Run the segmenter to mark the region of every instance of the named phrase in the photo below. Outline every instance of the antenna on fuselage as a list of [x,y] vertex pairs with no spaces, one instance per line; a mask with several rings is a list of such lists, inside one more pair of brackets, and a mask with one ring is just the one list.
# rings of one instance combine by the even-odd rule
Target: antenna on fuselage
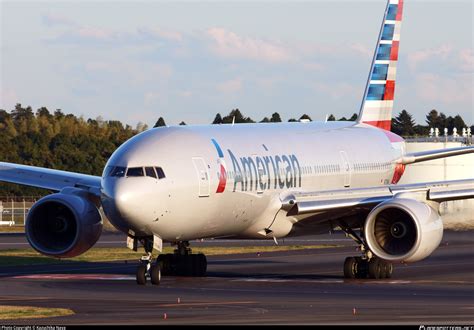
[[234,114],[232,121],[232,127],[235,123],[235,116]]
[[326,114],[325,120],[325,124],[328,120],[329,116],[330,115]]

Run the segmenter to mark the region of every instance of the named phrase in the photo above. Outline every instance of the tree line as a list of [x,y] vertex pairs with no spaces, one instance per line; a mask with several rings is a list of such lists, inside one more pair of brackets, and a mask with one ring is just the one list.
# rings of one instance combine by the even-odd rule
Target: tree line
[[[451,133],[455,127],[460,133],[462,129],[468,127],[460,115],[453,116],[447,116],[443,113],[433,109],[426,115],[425,119],[426,125],[417,124],[410,113],[403,109],[395,118],[392,118],[392,131],[401,136],[406,137],[427,136],[431,128],[438,128],[442,133],[445,127]],[[253,119],[247,117],[238,109],[233,109],[229,114],[223,117],[218,112],[211,124],[256,123]],[[259,123],[269,123],[282,122],[280,114],[276,112],[269,117],[264,117]],[[332,114],[327,117],[326,121],[357,121],[358,114],[354,113],[350,118],[342,117],[338,119]],[[287,122],[294,122],[304,120],[313,120],[307,114],[303,114],[298,120],[294,118],[290,118]],[[153,127],[167,126],[163,117],[159,118]],[[187,125],[183,120],[179,125]],[[474,129],[474,125],[470,125],[471,131]]]
[[[64,113],[60,108],[50,112],[45,106],[34,111],[30,106],[24,107],[18,103],[13,110],[8,111],[0,109],[0,161],[16,163],[77,172],[94,175],[100,175],[106,162],[117,147],[133,136],[147,129],[147,125],[140,123],[134,128],[115,120],[104,120],[100,117],[93,119],[87,119]],[[456,126],[459,132],[465,124],[462,118],[458,115],[454,117],[447,116],[434,110],[430,111],[426,117],[426,125],[417,125],[410,114],[404,110],[393,120],[393,131],[403,136],[427,135],[430,127],[438,127],[441,131],[446,127],[451,130]],[[43,195],[46,191],[30,187],[0,183],[0,196],[12,195],[21,196]],[[234,109],[226,115],[216,114],[212,124],[255,123],[253,119],[244,115],[239,109]],[[260,122],[265,123],[283,122],[281,116],[276,112],[268,117],[264,117]],[[293,122],[305,119],[312,120],[309,115],[303,114],[298,119],[292,118],[287,121]],[[156,122],[155,127],[166,126],[165,120],[161,116]],[[357,114],[353,114],[350,118],[343,117],[336,120],[348,120],[353,121],[357,119]],[[326,119],[331,122],[337,119],[333,114]],[[184,121],[179,125],[187,125]]]

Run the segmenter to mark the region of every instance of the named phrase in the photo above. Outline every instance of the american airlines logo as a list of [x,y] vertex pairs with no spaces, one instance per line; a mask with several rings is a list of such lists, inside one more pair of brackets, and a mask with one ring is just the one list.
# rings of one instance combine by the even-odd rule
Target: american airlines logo
[[[232,162],[233,171],[231,174],[233,181],[233,191],[261,191],[273,189],[280,189],[296,187],[301,187],[301,171],[300,164],[297,157],[293,154],[289,155],[274,155],[258,156],[258,155],[238,157],[229,149],[226,150]],[[216,193],[222,193],[225,189],[226,182],[228,174],[222,150],[216,140],[211,139],[218,153],[219,171],[219,182]]]

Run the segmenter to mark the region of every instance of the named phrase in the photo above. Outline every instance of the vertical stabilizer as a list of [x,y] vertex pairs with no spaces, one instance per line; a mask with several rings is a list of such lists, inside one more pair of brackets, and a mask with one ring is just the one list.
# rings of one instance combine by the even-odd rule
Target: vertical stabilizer
[[396,70],[397,66],[400,35],[403,7],[403,0],[389,0],[386,9],[381,29],[375,51],[358,119],[358,121],[381,128],[386,130],[390,130],[394,97]]

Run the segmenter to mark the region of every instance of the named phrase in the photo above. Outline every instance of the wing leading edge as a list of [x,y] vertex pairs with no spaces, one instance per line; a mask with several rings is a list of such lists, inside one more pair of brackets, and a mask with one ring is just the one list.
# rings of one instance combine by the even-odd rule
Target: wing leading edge
[[83,189],[97,196],[100,196],[101,177],[77,173],[32,166],[22,165],[12,163],[0,162],[0,181],[24,185],[56,191],[60,191],[64,188],[69,187],[74,187]]

